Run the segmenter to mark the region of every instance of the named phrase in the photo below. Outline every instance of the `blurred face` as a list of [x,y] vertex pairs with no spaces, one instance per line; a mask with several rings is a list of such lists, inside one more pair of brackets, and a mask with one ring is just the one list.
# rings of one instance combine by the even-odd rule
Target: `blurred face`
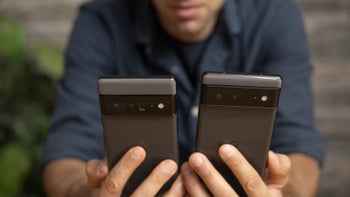
[[207,38],[211,33],[215,27],[216,22],[220,11],[222,7],[226,0],[151,0],[157,12],[159,20],[162,26],[169,34],[178,39],[185,42],[196,42],[201,41]]

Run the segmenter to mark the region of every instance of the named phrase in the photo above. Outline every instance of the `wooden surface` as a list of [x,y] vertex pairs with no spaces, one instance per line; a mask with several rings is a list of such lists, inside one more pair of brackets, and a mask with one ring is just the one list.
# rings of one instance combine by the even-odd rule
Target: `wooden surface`
[[[331,196],[350,196],[350,190],[350,82],[350,0],[298,0],[303,12],[307,32],[312,55],[312,61],[314,65],[314,76],[312,81],[314,90],[316,119],[317,127],[324,137],[326,149],[326,159],[322,175],[318,196],[322,197]],[[86,0],[0,0],[0,9],[15,18],[23,22],[26,28],[29,43],[34,43],[40,41],[52,41],[56,43],[60,46],[64,47],[75,15],[78,4]]]

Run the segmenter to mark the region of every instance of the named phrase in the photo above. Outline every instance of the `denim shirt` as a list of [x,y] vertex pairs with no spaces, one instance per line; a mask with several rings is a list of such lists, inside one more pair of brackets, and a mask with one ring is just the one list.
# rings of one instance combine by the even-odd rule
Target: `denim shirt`
[[322,165],[324,151],[322,139],[319,133],[315,130],[314,123],[312,92],[310,86],[310,79],[312,68],[309,62],[309,53],[299,9],[293,0],[227,0],[221,12],[214,32],[205,49],[196,68],[197,72],[193,75],[189,75],[188,71],[169,41],[165,35],[161,33],[154,9],[149,0],[101,0],[84,4],[81,8],[69,41],[65,56],[65,74],[57,86],[57,103],[51,121],[43,156],[43,165],[54,159],[69,157],[78,158],[85,161],[95,158],[103,159],[105,157],[103,141],[103,134],[97,89],[97,80],[100,76],[115,75],[143,76],[148,75],[173,75],[177,83],[178,105],[178,124],[181,160],[184,161],[194,150],[196,132],[200,85],[200,77],[204,71],[221,71],[277,74],[283,77],[283,84],[271,144],[271,149],[280,153],[303,153],[314,158]]

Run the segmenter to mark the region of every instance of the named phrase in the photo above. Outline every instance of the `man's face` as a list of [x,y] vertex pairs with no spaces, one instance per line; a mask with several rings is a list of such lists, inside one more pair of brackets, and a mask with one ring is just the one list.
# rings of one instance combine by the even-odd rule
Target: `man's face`
[[159,19],[161,24],[166,31],[173,36],[183,41],[192,42],[200,41],[208,37],[212,31],[215,26],[218,15],[222,7],[226,0],[151,0],[158,14]]

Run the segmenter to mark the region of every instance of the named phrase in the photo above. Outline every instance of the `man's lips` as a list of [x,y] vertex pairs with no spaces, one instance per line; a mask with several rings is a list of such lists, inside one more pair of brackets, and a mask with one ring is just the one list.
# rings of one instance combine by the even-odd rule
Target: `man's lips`
[[193,5],[195,6],[171,6],[171,10],[177,18],[182,19],[190,19],[196,17],[200,11],[202,7],[203,6],[197,5]]

